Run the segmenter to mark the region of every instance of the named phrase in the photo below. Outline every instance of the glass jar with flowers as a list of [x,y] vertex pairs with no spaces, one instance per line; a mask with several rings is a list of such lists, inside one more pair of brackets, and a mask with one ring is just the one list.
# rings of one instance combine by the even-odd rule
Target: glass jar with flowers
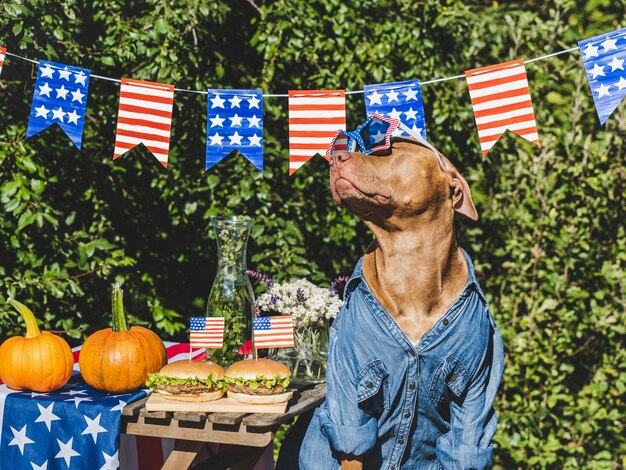
[[304,278],[295,279],[282,283],[276,282],[265,275],[254,271],[247,271],[248,275],[263,282],[267,290],[258,296],[255,303],[259,315],[291,315],[294,327],[294,348],[280,348],[268,351],[269,356],[288,365],[292,373],[292,381],[303,383],[316,383],[325,381],[326,357],[328,352],[329,332],[330,324],[340,310],[342,301],[336,290],[338,283],[347,281],[348,277],[339,277],[328,287],[319,287]]

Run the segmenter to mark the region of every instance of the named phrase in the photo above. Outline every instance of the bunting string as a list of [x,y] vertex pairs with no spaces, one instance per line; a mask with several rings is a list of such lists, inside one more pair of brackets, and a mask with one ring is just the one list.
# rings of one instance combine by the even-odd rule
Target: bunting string
[[[530,63],[546,59],[579,50],[578,46],[552,53],[524,61],[526,63]],[[465,74],[457,75],[424,81],[420,81],[421,86],[431,84],[458,79],[465,79]],[[178,88],[174,88],[174,92],[193,93],[207,95],[208,91]],[[273,93],[263,93],[261,97],[268,98],[288,98],[290,94],[286,93],[271,94]],[[18,55],[7,51],[6,55],[30,62],[34,64],[39,64],[39,62],[30,58]],[[94,78],[119,83],[121,83],[121,79],[117,79],[109,77],[93,74],[91,74],[91,78]],[[354,90],[352,91],[345,91],[345,95],[365,94],[365,90]]]

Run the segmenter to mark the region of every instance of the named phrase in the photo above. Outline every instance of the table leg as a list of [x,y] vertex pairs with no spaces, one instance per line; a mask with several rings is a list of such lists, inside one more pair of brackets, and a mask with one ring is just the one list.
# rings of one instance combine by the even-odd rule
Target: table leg
[[163,466],[161,470],[181,470],[189,468],[202,450],[205,444],[203,442],[180,440],[176,440],[172,451]]

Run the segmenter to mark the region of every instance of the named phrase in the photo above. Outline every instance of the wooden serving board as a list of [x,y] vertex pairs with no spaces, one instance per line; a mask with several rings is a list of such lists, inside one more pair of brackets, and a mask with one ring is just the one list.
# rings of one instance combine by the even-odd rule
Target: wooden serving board
[[217,400],[206,402],[185,402],[166,399],[153,392],[145,403],[145,410],[150,411],[194,412],[228,412],[251,413],[273,413],[280,414],[286,412],[288,401],[276,404],[252,404],[242,403],[230,398],[222,398]]

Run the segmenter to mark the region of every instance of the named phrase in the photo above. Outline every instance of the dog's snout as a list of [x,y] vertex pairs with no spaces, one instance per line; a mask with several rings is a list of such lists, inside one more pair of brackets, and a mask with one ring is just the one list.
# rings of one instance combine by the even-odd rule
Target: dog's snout
[[332,167],[332,165],[340,164],[350,159],[351,158],[351,154],[349,152],[345,151],[336,151],[331,154],[331,156],[329,162],[329,163]]

